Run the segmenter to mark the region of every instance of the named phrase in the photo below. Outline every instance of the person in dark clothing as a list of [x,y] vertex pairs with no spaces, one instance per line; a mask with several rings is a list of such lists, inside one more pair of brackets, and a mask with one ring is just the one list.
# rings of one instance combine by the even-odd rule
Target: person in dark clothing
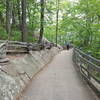
[[68,51],[70,47],[68,43],[67,45],[67,49]]

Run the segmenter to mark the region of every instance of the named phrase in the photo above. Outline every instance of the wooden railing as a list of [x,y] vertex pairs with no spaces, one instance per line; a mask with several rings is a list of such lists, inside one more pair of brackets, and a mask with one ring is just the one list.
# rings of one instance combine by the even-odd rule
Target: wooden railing
[[94,91],[95,89],[95,91],[99,97],[100,95],[100,60],[94,58],[87,54],[86,54],[80,50],[76,48],[74,48],[73,55],[73,60],[78,67],[80,72],[83,77],[89,84],[92,88]]
[[[6,46],[7,50],[6,48],[6,53],[27,53],[28,51],[28,43],[24,42],[12,41],[8,41]],[[5,43],[5,40],[0,40],[1,45],[3,43]]]
[[0,46],[0,59],[5,58],[6,54],[6,43],[1,43]]
[[[21,42],[17,41],[8,41],[7,45],[7,49],[6,52],[9,53],[13,53],[11,54],[15,53],[13,54],[22,53],[29,53],[30,50],[37,51],[42,49],[47,48],[47,49],[52,47],[52,45],[48,45],[46,46],[45,44],[41,43],[42,44],[34,43]],[[5,43],[5,40],[0,40],[1,45],[3,43]]]

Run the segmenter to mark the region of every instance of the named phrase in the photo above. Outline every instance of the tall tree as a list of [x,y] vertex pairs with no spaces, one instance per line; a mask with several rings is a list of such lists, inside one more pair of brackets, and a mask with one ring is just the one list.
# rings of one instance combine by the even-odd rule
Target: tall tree
[[11,36],[11,25],[12,13],[12,1],[6,0],[6,31],[8,35],[8,40],[10,40]]
[[5,5],[3,1],[0,1],[0,25],[3,25],[4,23],[4,17]]
[[44,4],[44,0],[41,0],[40,4],[41,2],[41,13],[40,26],[40,32],[39,41],[38,42],[40,43],[42,41],[44,29],[44,7],[45,9]]
[[21,24],[22,20],[21,19],[21,4],[20,0],[17,0],[17,4],[18,16],[19,28],[21,31]]
[[16,6],[14,2],[13,3],[12,15],[12,27],[16,25]]
[[57,41],[58,31],[58,27],[59,15],[59,0],[56,0],[56,47],[57,45]]
[[26,17],[27,19],[26,14],[26,9],[27,5],[26,0],[22,0],[21,4],[22,6],[22,28],[21,26],[22,34],[22,41],[27,42],[28,38],[27,39],[28,34],[27,36],[27,30]]

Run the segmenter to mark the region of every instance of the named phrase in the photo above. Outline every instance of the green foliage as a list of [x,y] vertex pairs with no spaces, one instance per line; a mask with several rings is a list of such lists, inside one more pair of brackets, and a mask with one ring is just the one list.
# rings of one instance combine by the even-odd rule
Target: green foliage
[[73,37],[70,39],[73,40],[73,41],[75,45],[80,47],[84,49],[83,50],[87,53],[89,51],[91,51],[93,56],[99,59],[100,59],[100,44],[99,46],[100,42],[100,16],[99,18],[100,12],[100,1],[98,0],[80,0],[79,2],[74,4],[70,6],[68,10],[67,9],[64,15],[63,13],[63,20],[61,22],[61,31],[66,33],[67,34],[72,34],[69,36]]
[[8,38],[8,34],[7,36],[5,29],[1,27],[0,28],[0,39],[6,40]]
[[21,32],[17,30],[12,30],[12,33],[11,40],[16,41],[21,41]]
[[49,41],[54,42],[55,42],[55,37],[56,39],[55,32],[56,32],[55,29],[55,25],[53,26],[49,26],[45,27],[45,29],[44,33],[45,31],[44,35]]
[[[88,51],[91,51],[93,56],[99,59],[100,59],[100,0],[79,0],[79,2],[76,2],[72,3],[65,0],[60,0],[59,7],[59,19],[58,34],[57,39],[58,37],[58,43],[62,45],[65,45],[66,42],[69,41],[73,43],[77,46],[83,48],[83,52],[84,50],[87,54]],[[39,35],[40,25],[40,1],[38,0],[28,0],[27,3],[27,19],[28,37],[28,41],[33,42],[37,41],[37,38],[34,38],[34,34],[38,33]],[[48,40],[52,42],[57,42],[55,41],[56,37],[56,9],[56,0],[46,0],[45,3],[45,10],[44,35]],[[21,41],[21,32],[19,26],[19,18],[17,18],[22,16],[18,16],[18,5],[17,0],[12,0],[13,2],[14,9],[13,10],[13,16],[15,20],[15,23],[12,24],[11,40],[16,40]],[[0,39],[8,39],[8,36],[4,27],[6,26],[6,5],[5,0],[1,0],[0,3]],[[21,7],[20,9],[19,8],[21,14]]]
[[[18,30],[14,30],[16,29],[12,30],[11,40],[16,41],[21,41],[21,32]],[[5,30],[5,28],[0,27],[0,39],[3,40],[7,40],[8,38],[8,36]],[[32,35],[32,31],[31,34],[29,31],[28,40],[30,42],[36,42],[37,40],[37,38],[34,38],[33,33]]]

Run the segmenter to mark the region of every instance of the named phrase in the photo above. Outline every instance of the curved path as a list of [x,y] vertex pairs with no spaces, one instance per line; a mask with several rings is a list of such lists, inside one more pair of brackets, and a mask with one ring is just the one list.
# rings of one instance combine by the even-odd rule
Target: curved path
[[77,74],[77,70],[76,72],[74,65],[73,67],[72,56],[72,50],[68,51],[64,51],[59,54],[58,55],[54,57],[53,61],[42,71],[38,74],[32,82],[28,89],[27,90],[20,99],[21,100],[96,100],[95,97],[91,91],[87,86],[85,82],[81,79],[80,75]]

